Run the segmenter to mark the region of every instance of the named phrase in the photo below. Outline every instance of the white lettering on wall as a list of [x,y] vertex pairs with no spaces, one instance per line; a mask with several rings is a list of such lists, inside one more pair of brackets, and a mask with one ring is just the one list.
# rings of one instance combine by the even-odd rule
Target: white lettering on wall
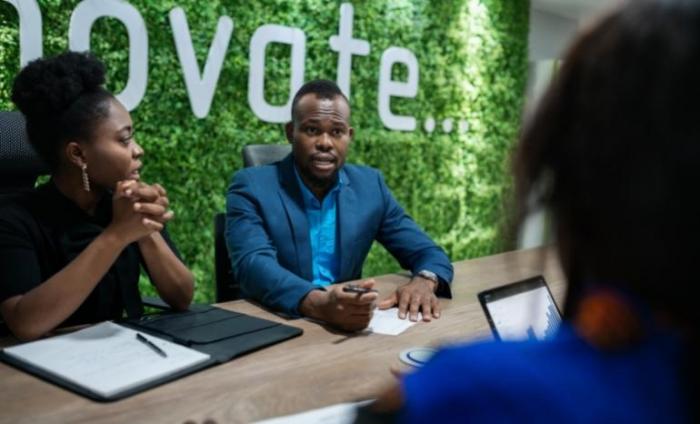
[[[304,84],[306,46],[306,35],[300,28],[267,24],[257,28],[250,41],[248,85],[248,103],[254,114],[262,121],[273,123],[285,123],[291,119],[291,103],[296,92]],[[68,36],[70,49],[74,51],[90,51],[90,38],[93,25],[101,17],[112,17],[124,24],[129,38],[128,79],[122,92],[116,95],[128,110],[134,110],[144,98],[148,80],[148,37],[146,25],[138,10],[125,0],[83,0],[77,5],[70,18]],[[187,19],[183,9],[176,6],[168,13],[174,42],[193,114],[200,119],[206,117],[210,110],[234,28],[233,20],[227,16],[220,17],[203,68],[198,65]],[[417,127],[415,116],[395,115],[391,109],[391,97],[415,98],[418,92],[419,80],[419,66],[416,56],[409,49],[391,46],[381,54],[378,84],[378,112],[383,125],[389,130],[414,131]],[[338,33],[329,38],[330,49],[338,53],[337,84],[349,100],[351,93],[352,55],[368,56],[371,46],[367,40],[353,38],[354,8],[350,2],[341,4]],[[25,66],[29,61],[42,57],[42,15],[37,0],[0,0],[9,3],[17,10],[19,18],[20,66]],[[291,63],[288,98],[284,105],[271,105],[265,98],[266,49],[272,42],[291,45]],[[407,67],[406,81],[392,80],[392,69],[397,63]],[[448,117],[442,123],[443,132],[450,133],[453,129],[453,119]],[[426,122],[426,131],[431,132],[436,124]],[[459,122],[460,132],[466,132],[467,126]]]
[[126,26],[129,42],[129,74],[127,82],[122,92],[116,95],[117,99],[124,105],[127,110],[132,110],[136,108],[143,98],[146,90],[148,75],[148,37],[145,23],[137,9],[124,0],[83,0],[75,9],[71,15],[69,27],[69,49],[80,52],[90,50],[90,35],[93,24],[101,17],[111,17],[119,20]]
[[[304,83],[306,38],[303,31],[297,28],[275,25],[263,25],[256,30],[251,39],[249,59],[250,63],[248,86],[248,101],[252,110],[258,118],[264,121],[276,123],[288,122],[291,118],[291,104],[294,94]],[[266,47],[273,42],[291,44],[291,61],[289,98],[286,104],[279,106],[270,105],[264,97]]]
[[[414,117],[410,116],[406,116],[394,115],[391,109],[391,96],[396,97],[413,98],[417,95],[419,78],[419,70],[417,58],[410,50],[398,47],[390,47],[383,52],[381,58],[378,91],[378,111],[383,124],[388,128],[393,130],[412,131],[416,129],[416,121]],[[408,70],[407,81],[398,81],[392,80],[391,74],[393,66],[398,63],[404,64]]]
[[42,15],[38,4],[36,0],[4,0],[13,6],[17,10],[19,21],[20,59],[20,67],[24,67],[29,62],[35,59],[41,58],[43,54],[42,27]]
[[338,35],[330,36],[329,43],[332,50],[338,52],[337,79],[338,86],[348,99],[350,99],[350,80],[353,54],[365,56],[369,54],[370,50],[370,45],[366,40],[356,39],[352,37],[353,29],[353,20],[354,10],[352,4],[348,3],[342,3],[340,10],[340,19]]
[[219,18],[215,35],[210,46],[203,73],[200,75],[189,28],[184,10],[179,6],[168,12],[176,49],[181,66],[192,110],[196,117],[203,118],[208,115],[231,37],[234,26],[232,19],[226,15]]

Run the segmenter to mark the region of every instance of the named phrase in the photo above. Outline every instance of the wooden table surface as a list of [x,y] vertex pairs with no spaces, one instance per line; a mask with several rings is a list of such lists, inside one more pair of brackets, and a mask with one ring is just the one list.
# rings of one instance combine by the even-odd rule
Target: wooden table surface
[[[209,419],[219,423],[248,422],[349,401],[371,398],[394,380],[390,367],[401,367],[398,357],[400,351],[413,346],[432,346],[491,336],[486,319],[477,299],[478,291],[537,275],[544,275],[558,303],[562,306],[565,284],[552,250],[541,248],[507,253],[455,263],[455,274],[452,300],[442,300],[443,312],[441,318],[430,323],[419,323],[398,336],[371,334],[349,335],[332,331],[318,324],[304,320],[285,320],[246,301],[224,302],[221,307],[303,328],[303,335],[117,402],[97,403],[0,363],[0,422],[22,423],[51,422],[63,423],[96,422],[131,423],[182,423],[186,421],[201,423]],[[409,279],[406,274],[392,274],[376,278],[381,296],[386,295],[398,284]],[[12,344],[12,339],[0,340],[0,345]]]

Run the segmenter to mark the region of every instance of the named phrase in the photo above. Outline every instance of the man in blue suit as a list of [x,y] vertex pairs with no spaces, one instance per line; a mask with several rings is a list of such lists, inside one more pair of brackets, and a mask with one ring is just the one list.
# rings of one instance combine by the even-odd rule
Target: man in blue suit
[[[309,316],[348,331],[360,330],[368,325],[377,302],[377,293],[370,291],[363,293],[347,292],[339,282],[359,279],[365,259],[374,240],[379,241],[399,262],[403,268],[411,270],[413,278],[377,305],[383,309],[398,305],[400,319],[417,320],[419,310],[427,322],[441,314],[437,295],[449,297],[453,270],[448,257],[416,224],[397,203],[377,170],[368,167],[343,164],[355,130],[350,125],[350,105],[334,82],[320,80],[307,83],[296,94],[292,104],[292,121],[286,125],[287,138],[292,145],[292,154],[281,161],[267,166],[248,168],[236,172],[227,194],[226,239],[235,279],[240,283],[243,295],[292,316]],[[362,288],[371,289],[375,281],[370,279],[359,283]]]

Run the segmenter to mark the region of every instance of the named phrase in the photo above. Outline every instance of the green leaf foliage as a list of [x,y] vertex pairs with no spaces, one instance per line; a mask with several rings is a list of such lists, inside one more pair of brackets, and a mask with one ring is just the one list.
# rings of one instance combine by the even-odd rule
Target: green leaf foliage
[[[456,260],[495,253],[505,247],[501,230],[505,197],[511,188],[506,159],[518,132],[527,70],[528,0],[355,0],[353,37],[366,40],[372,45],[369,56],[353,56],[351,87],[352,122],[356,136],[350,151],[349,162],[369,165],[381,169],[395,196],[407,211]],[[184,258],[197,277],[196,301],[214,300],[213,214],[224,209],[226,189],[233,173],[242,166],[241,148],[248,143],[285,143],[283,125],[262,122],[252,113],[247,100],[249,42],[256,28],[267,23],[298,27],[307,34],[305,79],[336,79],[337,53],[330,49],[328,39],[338,32],[340,1],[316,0],[209,0],[131,0],[146,22],[149,41],[149,73],[146,97],[132,113],[138,141],[146,151],[142,178],[148,182],[158,182],[166,187],[177,218],[168,226]],[[232,17],[234,30],[209,115],[201,120],[192,114],[167,12],[178,5],[185,10],[199,64],[202,69],[220,15]],[[378,116],[377,93],[381,53],[391,45],[410,49],[418,58],[420,70],[419,95],[414,99],[393,98],[392,112],[417,117],[418,128],[411,133],[386,130]],[[128,78],[128,38],[123,25],[113,18],[102,18],[92,27],[91,48],[108,66],[108,89],[119,93]],[[18,16],[13,6],[0,1],[0,109],[15,109],[10,100],[11,83],[19,68]],[[69,18],[78,1],[39,0],[43,19],[44,55],[50,55],[66,50]],[[274,105],[287,102],[290,71],[289,46],[272,44],[267,50],[265,98]],[[373,275],[397,271],[399,266],[380,246],[374,246],[363,273]],[[392,71],[393,79],[406,78],[406,69],[396,65]],[[426,118],[435,118],[435,130],[429,133],[423,128]],[[443,132],[442,121],[451,117],[454,131]],[[458,131],[460,119],[469,123],[467,132]]]

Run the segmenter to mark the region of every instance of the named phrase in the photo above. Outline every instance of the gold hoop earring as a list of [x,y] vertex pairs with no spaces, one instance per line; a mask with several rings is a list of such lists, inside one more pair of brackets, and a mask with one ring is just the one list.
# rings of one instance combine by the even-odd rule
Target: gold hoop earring
[[87,166],[84,162],[81,167],[82,173],[82,179],[83,187],[86,192],[90,192],[90,184],[87,172]]

